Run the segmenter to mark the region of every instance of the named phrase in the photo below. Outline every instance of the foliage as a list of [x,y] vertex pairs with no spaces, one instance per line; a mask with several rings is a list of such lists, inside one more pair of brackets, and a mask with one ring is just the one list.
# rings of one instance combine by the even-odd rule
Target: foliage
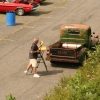
[[16,100],[14,96],[13,98],[11,93],[6,96],[6,100]]
[[95,47],[95,51],[88,51],[88,54],[89,58],[84,62],[83,66],[79,68],[79,69],[75,75],[70,77],[63,76],[61,79],[59,84],[57,85],[59,86],[54,87],[54,89],[49,92],[51,93],[47,93],[49,94],[45,96],[43,100],[100,100],[100,91],[99,93],[100,87],[100,45],[99,45]]

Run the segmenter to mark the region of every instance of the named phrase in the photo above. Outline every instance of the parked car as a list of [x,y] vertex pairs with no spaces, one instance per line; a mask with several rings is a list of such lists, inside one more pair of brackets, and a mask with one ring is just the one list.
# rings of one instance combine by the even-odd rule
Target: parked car
[[65,24],[61,26],[60,31],[60,39],[56,42],[48,46],[47,53],[46,60],[50,61],[51,63],[58,62],[63,62],[78,63],[82,64],[87,58],[87,52],[85,51],[93,49],[93,47],[99,43],[99,39],[98,34],[92,33],[91,31],[91,27],[87,25],[79,24]]
[[46,0],[33,0],[36,2],[40,3]]
[[25,14],[25,13],[29,13],[37,9],[38,6],[39,8],[39,3],[33,1],[33,2],[28,1],[30,0],[7,0],[3,1],[5,0],[0,0],[0,12],[14,11],[15,11],[17,15],[21,16]]

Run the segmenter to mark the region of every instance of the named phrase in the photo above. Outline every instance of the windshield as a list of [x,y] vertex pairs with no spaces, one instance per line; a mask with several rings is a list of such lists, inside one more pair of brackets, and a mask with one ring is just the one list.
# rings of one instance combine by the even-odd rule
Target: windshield
[[16,0],[4,0],[7,2],[14,2]]
[[31,0],[6,0],[6,2],[18,2],[27,4],[33,1]]
[[68,33],[71,34],[80,34],[80,33],[79,29],[68,29]]
[[8,0],[9,2],[13,2],[15,0]]

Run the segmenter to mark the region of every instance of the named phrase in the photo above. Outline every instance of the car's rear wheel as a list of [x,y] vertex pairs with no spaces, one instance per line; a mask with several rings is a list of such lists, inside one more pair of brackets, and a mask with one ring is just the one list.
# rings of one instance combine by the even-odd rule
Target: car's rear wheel
[[16,14],[20,16],[24,15],[25,11],[23,10],[25,9],[19,8],[16,10]]
[[81,66],[82,65],[84,61],[88,60],[87,59],[87,55],[86,50],[88,48],[83,47],[80,51],[79,53],[80,61]]
[[54,61],[50,61],[52,65],[53,64],[57,62]]
[[87,59],[87,54],[84,55],[84,60],[82,61],[86,61]]

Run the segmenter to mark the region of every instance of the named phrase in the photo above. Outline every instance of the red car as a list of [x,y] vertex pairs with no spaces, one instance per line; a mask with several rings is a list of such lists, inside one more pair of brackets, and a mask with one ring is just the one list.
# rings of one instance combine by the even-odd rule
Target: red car
[[33,0],[36,2],[40,3],[46,0]]
[[39,8],[39,3],[32,1],[32,2],[28,0],[9,0],[3,1],[5,0],[0,0],[0,12],[14,11],[15,11],[17,15],[21,16],[25,14],[26,13],[32,12],[33,11],[37,9],[38,6]]

